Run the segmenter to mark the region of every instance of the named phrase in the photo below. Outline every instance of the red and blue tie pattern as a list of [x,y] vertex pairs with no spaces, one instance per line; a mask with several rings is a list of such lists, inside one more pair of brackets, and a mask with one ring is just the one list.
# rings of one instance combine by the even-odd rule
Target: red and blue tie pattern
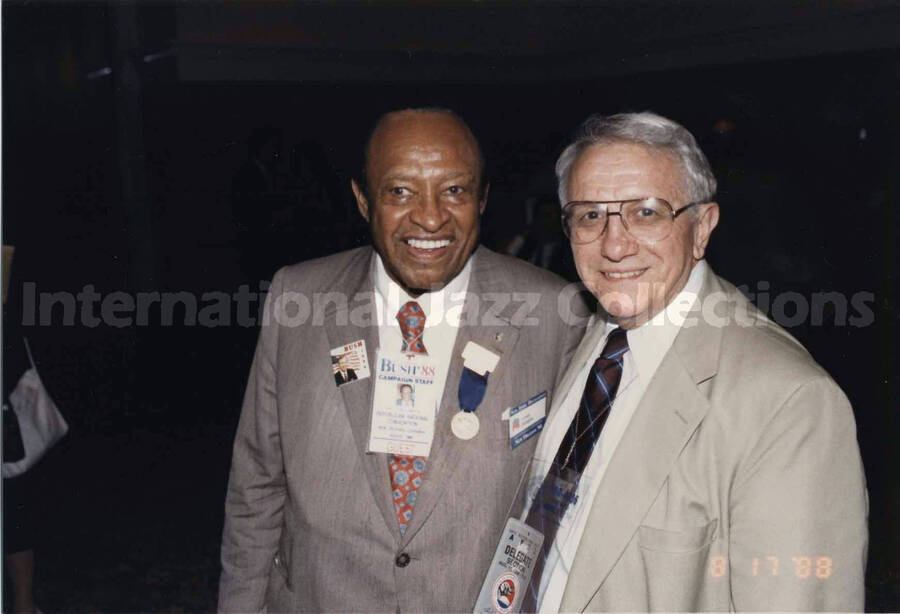
[[424,312],[420,305],[415,301],[409,301],[401,307],[397,314],[396,318],[400,326],[401,332],[403,338],[401,350],[403,352],[422,354],[427,354],[422,337],[423,337],[426,317]]
[[[400,533],[404,535],[410,521],[412,513],[423,478],[426,464],[425,458],[420,456],[411,456],[390,454],[388,458],[393,500]],[[423,337],[426,317],[420,305],[414,301],[409,301],[396,313],[403,340],[401,349],[403,353],[427,354],[422,337]]]

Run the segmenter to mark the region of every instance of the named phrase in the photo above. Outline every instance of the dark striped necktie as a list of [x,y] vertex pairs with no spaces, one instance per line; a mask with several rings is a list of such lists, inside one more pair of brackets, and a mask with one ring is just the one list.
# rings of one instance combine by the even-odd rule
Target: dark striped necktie
[[579,407],[560,445],[555,458],[555,462],[559,468],[569,468],[581,474],[587,464],[607,418],[621,379],[624,355],[628,350],[626,332],[620,328],[616,328],[609,334],[606,344],[589,372]]
[[570,502],[570,497],[558,497],[560,478],[566,484],[565,488],[574,493],[608,416],[622,376],[624,355],[628,350],[626,332],[618,327],[609,334],[606,344],[589,372],[580,404],[555,456],[554,462],[535,497],[525,523],[544,534],[541,551],[536,561],[529,586],[520,609],[521,612],[536,612],[537,597],[548,553],[554,547],[557,530]]

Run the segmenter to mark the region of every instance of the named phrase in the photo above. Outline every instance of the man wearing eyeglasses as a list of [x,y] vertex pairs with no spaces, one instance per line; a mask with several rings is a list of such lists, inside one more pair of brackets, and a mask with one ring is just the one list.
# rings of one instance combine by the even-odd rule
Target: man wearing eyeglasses
[[719,219],[715,177],[691,134],[675,122],[650,113],[590,117],[556,164],[564,226],[580,276],[606,313],[588,331],[561,382],[535,456],[539,472],[525,522],[543,533],[543,541],[521,611],[667,611],[863,610],[867,501],[852,409],[838,386],[794,339],[753,307],[732,285],[715,275],[703,254]]

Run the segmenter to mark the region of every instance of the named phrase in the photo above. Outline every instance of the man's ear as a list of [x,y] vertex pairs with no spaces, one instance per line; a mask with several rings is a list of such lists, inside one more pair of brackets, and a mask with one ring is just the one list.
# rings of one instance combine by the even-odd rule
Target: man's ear
[[713,202],[707,204],[701,205],[701,212],[693,227],[693,256],[695,260],[701,260],[704,256],[706,247],[713,231],[717,225],[719,220],[719,207],[717,203]]
[[482,195],[481,200],[479,204],[479,213],[483,214],[487,204],[488,195],[490,187],[490,183],[486,183]]
[[351,188],[357,203],[358,209],[363,218],[367,221],[369,221],[369,204],[364,192],[355,179],[351,179]]

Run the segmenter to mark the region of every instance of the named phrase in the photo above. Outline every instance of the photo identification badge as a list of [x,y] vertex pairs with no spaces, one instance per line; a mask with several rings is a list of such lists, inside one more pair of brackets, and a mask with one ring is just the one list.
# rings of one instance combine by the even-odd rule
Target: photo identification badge
[[438,396],[436,382],[439,366],[435,360],[420,354],[409,354],[379,350],[376,355],[374,391],[368,452],[398,454],[428,457],[433,438]]
[[499,542],[474,608],[474,614],[505,614],[517,611],[525,595],[538,556],[543,542],[543,535],[517,518],[511,517],[507,520],[502,537]]

